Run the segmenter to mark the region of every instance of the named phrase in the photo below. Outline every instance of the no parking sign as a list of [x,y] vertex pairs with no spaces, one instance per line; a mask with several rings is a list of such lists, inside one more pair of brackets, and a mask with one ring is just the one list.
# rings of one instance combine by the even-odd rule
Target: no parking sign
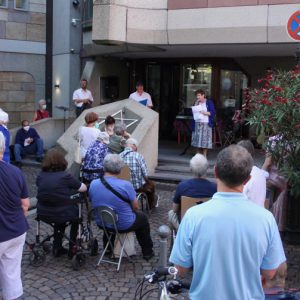
[[291,15],[288,21],[287,26],[287,31],[290,37],[295,40],[300,41],[300,10]]

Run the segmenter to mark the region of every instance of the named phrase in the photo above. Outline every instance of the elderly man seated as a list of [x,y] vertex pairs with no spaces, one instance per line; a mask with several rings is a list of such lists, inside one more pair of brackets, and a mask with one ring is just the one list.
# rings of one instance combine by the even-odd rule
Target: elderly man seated
[[83,182],[89,184],[93,180],[98,178],[104,174],[103,167],[103,161],[108,152],[109,136],[106,132],[99,131],[99,135],[96,141],[92,142],[92,143],[88,148],[86,152],[82,167],[82,174]]
[[196,154],[190,161],[190,167],[193,174],[194,178],[182,181],[177,187],[173,200],[173,205],[172,210],[168,211],[169,222],[172,227],[177,230],[179,225],[180,220],[181,202],[181,196],[185,196],[195,198],[202,198],[211,197],[217,192],[217,188],[216,183],[210,181],[205,178],[206,173],[209,165],[207,160],[204,156],[200,154]]
[[[101,179],[96,179],[92,181],[89,190],[89,195],[93,208],[101,206],[109,206],[115,211],[118,216],[117,227],[120,232],[126,232],[135,231],[137,239],[142,249],[143,257],[146,261],[150,259],[154,256],[153,247],[153,243],[150,234],[150,227],[147,216],[142,212],[138,210],[138,201],[136,198],[136,193],[131,183],[125,180],[117,178],[117,177],[125,163],[121,159],[118,154],[108,154],[103,161],[104,175]],[[107,242],[107,240],[104,234],[103,239],[104,248]],[[114,190],[121,195],[124,199],[121,198],[111,191]],[[109,190],[107,186],[111,186]],[[111,240],[115,240],[113,236]]]
[[158,206],[158,198],[155,194],[155,186],[154,182],[148,179],[147,170],[147,166],[145,160],[143,156],[137,152],[137,148],[138,142],[133,138],[129,138],[125,144],[125,149],[120,155],[120,156],[128,167],[129,167],[131,176],[131,181],[134,187],[137,192],[145,192],[147,195],[149,204],[149,208],[151,209]]
[[117,154],[121,153],[124,149],[124,144],[125,146],[126,139],[130,137],[130,135],[126,130],[126,125],[123,123],[116,123],[113,130],[115,132],[111,135],[110,136],[110,143],[108,147],[112,153]]
[[35,129],[30,127],[29,122],[28,120],[23,120],[22,123],[22,128],[18,130],[15,138],[14,153],[15,157],[16,165],[20,167],[22,164],[21,160],[21,156],[24,156],[30,154],[36,154],[36,159],[39,163],[40,162],[42,161],[43,151],[44,151],[43,146],[43,141]]

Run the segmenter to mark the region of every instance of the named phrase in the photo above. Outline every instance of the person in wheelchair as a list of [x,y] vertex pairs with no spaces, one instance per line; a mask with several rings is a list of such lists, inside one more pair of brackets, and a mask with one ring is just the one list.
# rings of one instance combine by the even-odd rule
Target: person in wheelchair
[[[136,192],[134,189],[132,184],[126,180],[119,179],[117,176],[121,171],[122,167],[124,167],[124,163],[118,154],[108,154],[104,159],[103,163],[104,171],[104,176],[99,179],[92,180],[89,190],[89,197],[92,203],[92,207],[95,208],[101,206],[107,206],[114,210],[118,216],[117,227],[118,231],[121,233],[134,231],[138,241],[142,249],[143,257],[145,260],[149,260],[154,256],[153,247],[153,243],[150,234],[150,226],[147,216],[142,212],[138,210],[138,201],[136,197]],[[107,243],[107,239],[105,235],[103,235],[103,241],[104,249]],[[100,226],[102,225],[100,220],[96,218],[96,223]],[[111,240],[113,241],[115,236],[113,235]]]
[[201,154],[196,154],[190,161],[190,168],[195,178],[193,178],[180,182],[176,189],[176,191],[173,200],[173,204],[172,209],[168,213],[168,220],[170,225],[173,229],[177,230],[180,222],[181,201],[181,197],[184,196],[196,198],[212,197],[217,191],[217,187],[216,183],[212,182],[205,178],[206,173],[209,166],[208,162],[205,156]]
[[[85,192],[87,189],[86,185],[82,183],[71,175],[66,170],[68,164],[62,153],[55,149],[52,149],[47,152],[42,164],[42,170],[37,177],[36,184],[38,189],[37,194],[37,213],[38,219],[47,223],[54,223],[53,255],[57,257],[63,254],[67,254],[71,258],[73,254],[72,248],[75,244],[78,226],[78,206],[75,201],[70,198],[70,196],[77,192]],[[70,234],[69,250],[62,248],[62,242],[66,226],[70,221],[71,225]]]

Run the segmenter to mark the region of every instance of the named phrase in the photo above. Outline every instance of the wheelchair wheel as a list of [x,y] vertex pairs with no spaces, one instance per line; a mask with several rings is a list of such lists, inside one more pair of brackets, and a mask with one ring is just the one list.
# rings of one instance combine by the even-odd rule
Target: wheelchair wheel
[[79,253],[81,254],[78,254],[74,256],[73,256],[72,260],[72,264],[73,270],[77,270],[76,271],[80,269],[85,263],[86,262],[86,258],[84,254],[83,253]]
[[99,248],[97,239],[96,238],[92,238],[89,242],[90,251],[90,255],[92,256],[96,256],[98,253],[98,248]]
[[45,242],[42,247],[43,247],[43,250],[45,254],[49,254],[52,250],[52,244],[48,242]]
[[33,250],[30,256],[30,264],[35,267],[41,266],[44,262],[46,258],[46,255],[44,251],[40,249],[36,250]]

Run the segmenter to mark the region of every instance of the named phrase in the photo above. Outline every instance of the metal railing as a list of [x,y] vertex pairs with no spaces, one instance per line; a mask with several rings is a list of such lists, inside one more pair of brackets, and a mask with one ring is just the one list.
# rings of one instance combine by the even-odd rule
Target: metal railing
[[[111,115],[113,117],[117,120],[123,122],[126,126],[126,128],[128,128],[133,125],[137,123],[139,121],[138,119],[124,118],[124,114],[125,114],[123,110],[119,110]],[[100,119],[104,119],[98,122],[99,126],[101,126],[105,121],[105,117],[99,117],[99,121]],[[125,122],[125,121],[130,121],[127,125]]]

